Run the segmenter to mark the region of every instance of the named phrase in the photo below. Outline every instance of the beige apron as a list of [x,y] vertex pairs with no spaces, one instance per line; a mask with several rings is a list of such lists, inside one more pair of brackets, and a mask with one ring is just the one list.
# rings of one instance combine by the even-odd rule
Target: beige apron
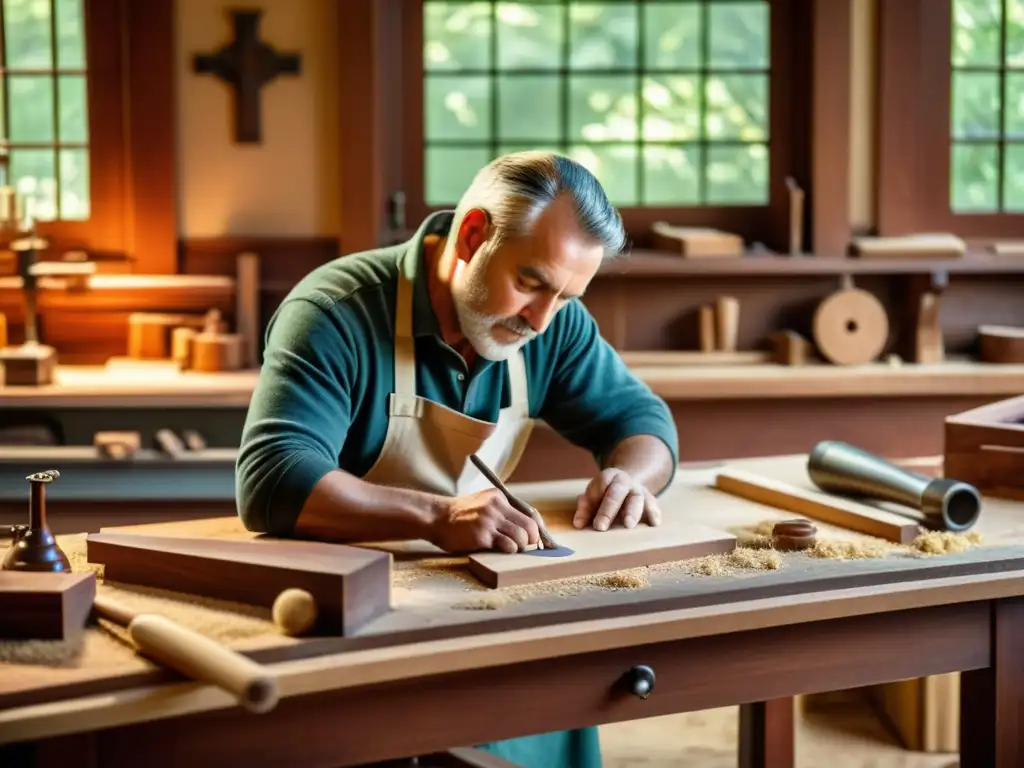
[[529,414],[528,389],[525,362],[521,350],[507,361],[511,391],[510,406],[500,410],[496,424],[479,420],[418,396],[416,392],[416,367],[414,337],[412,332],[413,284],[400,273],[396,298],[395,345],[395,390],[389,401],[389,421],[386,436],[378,460],[362,479],[376,484],[413,489],[454,497],[493,487],[468,459],[474,452],[505,482],[518,464],[533,427]]

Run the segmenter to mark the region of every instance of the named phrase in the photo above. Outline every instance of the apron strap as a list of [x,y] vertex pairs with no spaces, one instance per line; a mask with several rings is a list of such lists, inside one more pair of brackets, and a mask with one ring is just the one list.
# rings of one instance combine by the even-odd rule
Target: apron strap
[[510,357],[507,362],[510,386],[510,406],[520,406],[528,410],[529,406],[528,391],[528,383],[524,353],[520,349],[516,354]]
[[395,393],[400,396],[416,397],[416,373],[415,342],[412,331],[413,284],[405,275],[399,272],[397,284],[397,291],[395,309],[394,365]]

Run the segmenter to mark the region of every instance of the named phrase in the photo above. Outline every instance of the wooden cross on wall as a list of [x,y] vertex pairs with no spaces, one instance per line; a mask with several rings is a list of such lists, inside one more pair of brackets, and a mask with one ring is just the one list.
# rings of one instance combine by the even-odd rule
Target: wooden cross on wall
[[299,75],[301,57],[294,53],[280,54],[259,38],[259,25],[263,10],[232,10],[234,29],[234,40],[214,54],[196,54],[192,67],[197,74],[213,74],[228,83],[234,90],[235,125],[236,141],[240,143],[259,143],[261,139],[261,88],[280,74]]

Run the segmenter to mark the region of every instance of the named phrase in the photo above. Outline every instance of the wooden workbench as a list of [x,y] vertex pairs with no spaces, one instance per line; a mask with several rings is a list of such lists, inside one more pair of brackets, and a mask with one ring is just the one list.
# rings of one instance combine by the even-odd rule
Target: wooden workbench
[[[113,662],[79,660],[58,668],[0,665],[0,743],[69,765],[183,765],[201,761],[257,765],[355,765],[533,733],[741,704],[741,762],[748,766],[792,766],[792,697],[962,670],[962,768],[1011,768],[1024,764],[1024,741],[1017,716],[1024,706],[1024,678],[1018,668],[1024,627],[1024,505],[988,500],[977,529],[984,537],[983,546],[956,554],[926,557],[903,555],[840,561],[784,553],[780,569],[701,577],[691,570],[652,569],[637,589],[569,582],[514,600],[425,566],[414,579],[397,556],[393,609],[352,638],[296,640],[275,636],[264,615],[246,618],[266,625],[232,644],[273,666],[281,678],[282,700],[273,712],[257,716],[242,712],[225,694],[206,685],[181,681],[126,653]],[[663,499],[665,513],[732,530],[788,516],[708,488],[714,470],[685,470]],[[584,485],[580,482],[522,485],[518,492],[549,508],[571,501]],[[657,675],[654,693],[644,701],[622,687],[623,676],[637,665],[649,665]],[[803,456],[755,462],[782,478],[803,472]],[[231,536],[231,520],[188,523],[193,532]],[[857,536],[822,524],[818,531],[826,538],[851,539]]]

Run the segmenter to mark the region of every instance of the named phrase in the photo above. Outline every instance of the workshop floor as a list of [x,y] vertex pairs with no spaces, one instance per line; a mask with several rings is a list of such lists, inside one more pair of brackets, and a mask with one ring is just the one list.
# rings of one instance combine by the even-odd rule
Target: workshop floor
[[[737,759],[738,707],[725,708],[604,726],[600,729],[604,768],[735,768]],[[846,696],[807,701],[798,726],[796,768],[957,768],[957,755],[915,753],[903,749],[881,724],[866,702]]]

